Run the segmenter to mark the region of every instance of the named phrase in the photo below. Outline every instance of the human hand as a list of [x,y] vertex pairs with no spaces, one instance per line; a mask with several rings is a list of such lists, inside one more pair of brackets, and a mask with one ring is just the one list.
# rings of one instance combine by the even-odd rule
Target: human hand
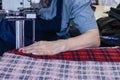
[[35,43],[31,45],[20,49],[22,52],[27,54],[31,53],[35,55],[51,55],[58,54],[58,53],[66,51],[66,47],[65,42],[64,40],[59,40],[55,41],[40,41]]

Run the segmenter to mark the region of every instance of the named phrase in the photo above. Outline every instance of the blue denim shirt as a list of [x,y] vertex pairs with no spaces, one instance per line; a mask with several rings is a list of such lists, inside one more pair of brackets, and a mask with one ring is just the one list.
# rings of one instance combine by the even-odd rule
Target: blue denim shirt
[[[72,20],[74,24],[75,27],[82,33],[83,33],[89,30],[97,28],[96,19],[95,21],[94,13],[90,6],[91,2],[91,0],[63,0],[63,3],[62,16],[61,31],[58,33],[56,33],[60,36],[61,36],[67,33],[69,29],[69,21]],[[51,0],[53,1],[48,0],[48,2],[52,2],[51,3],[48,8],[41,8],[38,15],[42,18],[46,20],[49,20],[55,17],[56,15],[57,8],[56,7],[57,0]],[[41,7],[41,4],[40,5]]]

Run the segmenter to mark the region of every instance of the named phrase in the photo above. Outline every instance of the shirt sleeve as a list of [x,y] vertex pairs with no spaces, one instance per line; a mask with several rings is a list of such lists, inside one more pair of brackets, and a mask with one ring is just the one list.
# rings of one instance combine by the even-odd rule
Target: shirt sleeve
[[72,9],[71,12],[71,17],[73,21],[75,27],[78,28],[81,33],[83,33],[89,30],[97,28],[97,24],[95,19],[93,9],[92,11],[90,4],[91,6],[91,0],[74,0],[73,5],[71,9]]

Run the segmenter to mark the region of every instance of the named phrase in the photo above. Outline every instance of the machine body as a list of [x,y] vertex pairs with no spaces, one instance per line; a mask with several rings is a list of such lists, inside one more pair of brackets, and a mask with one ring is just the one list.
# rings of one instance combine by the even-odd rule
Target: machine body
[[22,47],[24,47],[24,36],[25,38],[24,33],[24,22],[27,20],[33,20],[33,41],[35,41],[35,21],[37,13],[39,10],[40,9],[38,5],[39,5],[40,1],[41,0],[2,0],[2,10],[0,10],[0,14],[6,15],[5,16],[4,18],[9,20],[11,21],[15,21],[16,25],[15,23],[16,31],[16,49],[18,49]]

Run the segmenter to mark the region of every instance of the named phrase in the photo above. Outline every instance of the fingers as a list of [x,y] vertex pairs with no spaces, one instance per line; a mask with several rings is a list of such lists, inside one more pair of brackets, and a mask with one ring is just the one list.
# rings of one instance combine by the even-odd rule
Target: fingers
[[19,49],[20,50],[24,53],[32,53],[30,52],[31,48],[32,47],[26,47]]
[[37,42],[31,45],[20,49],[21,51],[22,49],[22,52],[27,54],[31,53],[35,55],[52,55],[57,54],[61,52],[65,51],[65,45],[64,47],[65,44],[61,41],[39,41],[41,42]]
[[25,47],[18,50],[24,52],[22,53],[30,54],[31,53],[35,55],[50,55],[52,53],[49,49],[44,46],[27,46],[29,47]]

